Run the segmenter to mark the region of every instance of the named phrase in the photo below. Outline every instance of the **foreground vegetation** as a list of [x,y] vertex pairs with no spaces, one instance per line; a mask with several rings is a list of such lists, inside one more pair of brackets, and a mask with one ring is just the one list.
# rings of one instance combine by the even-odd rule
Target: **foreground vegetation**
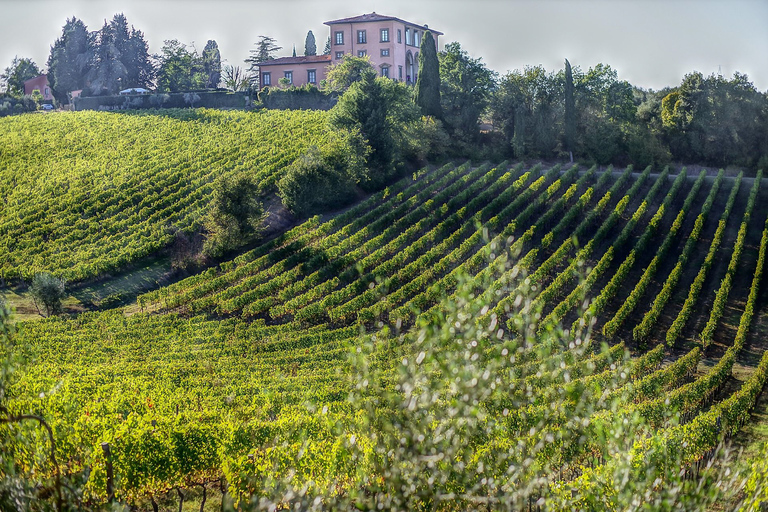
[[[83,506],[98,506],[110,497],[148,509],[168,492],[190,495],[190,489],[226,489],[226,502],[263,507],[293,505],[305,508],[522,508],[536,504],[554,509],[630,508],[639,496],[655,508],[699,509],[744,487],[744,475],[708,467],[722,439],[734,435],[745,422],[768,376],[763,339],[766,326],[763,271],[768,235],[765,212],[756,207],[767,195],[762,179],[716,175],[568,167],[450,164],[406,178],[325,223],[317,216],[231,261],[138,299],[146,312],[127,317],[121,309],[21,324],[10,342],[20,361],[4,385],[8,415],[36,412],[52,426],[58,466]],[[3,453],[16,453],[13,470],[54,488],[54,473],[43,431],[29,423],[10,427]],[[764,486],[756,469],[743,497],[758,496]]]

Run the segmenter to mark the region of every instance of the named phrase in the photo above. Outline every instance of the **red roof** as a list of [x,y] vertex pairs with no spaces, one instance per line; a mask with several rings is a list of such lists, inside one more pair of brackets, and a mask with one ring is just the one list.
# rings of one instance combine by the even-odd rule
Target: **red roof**
[[421,25],[406,21],[396,17],[381,15],[374,12],[369,14],[365,14],[353,17],[338,19],[325,22],[324,24],[329,25],[351,23],[358,23],[382,21],[397,21],[409,25],[411,25],[424,30],[428,30],[434,34],[439,35],[443,35],[443,33],[436,30],[432,29],[425,25]]
[[314,56],[281,57],[258,63],[258,66],[280,65],[293,64],[299,64],[322,63],[331,61],[331,55],[316,55]]

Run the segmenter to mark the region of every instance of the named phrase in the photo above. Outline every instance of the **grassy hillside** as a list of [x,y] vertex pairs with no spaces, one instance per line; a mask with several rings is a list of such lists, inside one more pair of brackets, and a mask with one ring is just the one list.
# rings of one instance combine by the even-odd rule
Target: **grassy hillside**
[[119,269],[168,245],[176,229],[188,230],[201,220],[210,197],[213,179],[226,174],[248,173],[267,191],[272,190],[282,168],[295,159],[308,145],[320,143],[326,135],[324,112],[265,111],[252,113],[200,109],[128,114],[85,112],[19,116],[0,118],[0,251],[3,255],[0,270],[7,278],[24,277],[46,269],[70,280],[83,280]]
[[[13,388],[12,409],[43,411],[61,440],[60,457],[73,472],[90,467],[90,496],[105,497],[104,461],[98,446],[105,439],[111,441],[121,498],[137,502],[177,487],[226,478],[232,496],[248,497],[285,476],[294,485],[330,486],[339,492],[409,476],[411,483],[435,471],[434,450],[444,454],[446,482],[422,482],[435,496],[466,488],[464,505],[504,492],[524,504],[545,496],[556,508],[598,489],[617,472],[616,444],[603,434],[626,418],[643,418],[640,430],[626,433],[622,451],[637,465],[642,461],[690,466],[710,455],[721,436],[738,432],[768,377],[764,266],[768,237],[764,205],[768,191],[761,179],[627,169],[602,171],[594,168],[502,165],[449,165],[405,179],[325,222],[316,217],[228,263],[140,297],[138,306],[146,311],[126,318],[120,310],[22,324],[16,340],[31,362]],[[434,391],[405,397],[413,389]]]

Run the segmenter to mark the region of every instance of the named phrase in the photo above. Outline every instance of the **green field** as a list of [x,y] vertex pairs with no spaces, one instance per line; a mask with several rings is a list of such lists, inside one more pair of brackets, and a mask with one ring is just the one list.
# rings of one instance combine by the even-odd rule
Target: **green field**
[[[620,489],[661,489],[653,481],[620,482],[622,464],[677,474],[681,468],[695,476],[723,439],[735,438],[746,424],[753,443],[761,430],[750,415],[768,377],[768,293],[763,270],[768,243],[767,188],[760,177],[724,177],[724,173],[512,163],[466,163],[426,168],[332,216],[310,218],[224,263],[141,295],[132,306],[19,323],[13,342],[25,361],[10,390],[9,409],[14,412],[33,411],[49,420],[57,440],[57,457],[68,476],[88,472],[84,499],[95,503],[107,500],[106,463],[100,444],[110,442],[117,498],[143,508],[173,489],[221,488],[242,504],[253,496],[283,496],[286,484],[326,500],[347,498],[362,508],[385,502],[392,485],[414,485],[415,491],[393,508],[429,507],[448,510],[507,506],[517,510],[539,502],[553,509],[599,506],[582,500],[594,493],[620,501]],[[8,278],[47,268],[73,280],[117,271],[167,245],[168,224],[189,228],[202,214],[213,174],[249,172],[271,187],[282,166],[324,135],[323,114],[194,112],[167,116],[88,113],[0,119],[12,136],[1,139],[4,207],[0,211],[2,268]],[[51,467],[35,453],[23,452],[19,464],[38,475],[51,475]],[[43,134],[60,129],[54,144]]]
[[81,281],[119,270],[168,246],[176,229],[189,231],[199,225],[211,195],[214,178],[246,172],[256,179],[265,192],[272,192],[281,170],[311,144],[320,144],[327,136],[324,112],[171,110],[160,113],[115,114],[100,112],[77,112],[43,116],[21,116],[0,118],[0,172],[2,176],[0,214],[0,250],[5,256],[0,264],[0,272],[7,278],[28,278],[37,271],[51,271],[71,281]]

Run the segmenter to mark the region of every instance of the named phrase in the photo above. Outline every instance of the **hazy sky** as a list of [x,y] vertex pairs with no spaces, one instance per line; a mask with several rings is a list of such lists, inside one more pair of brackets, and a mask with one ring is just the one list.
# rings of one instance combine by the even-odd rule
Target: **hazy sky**
[[0,0],[0,69],[8,66],[14,55],[30,57],[44,67],[52,43],[59,36],[67,17],[75,16],[83,20],[90,30],[97,30],[116,13],[124,12],[130,24],[143,31],[153,53],[159,53],[165,38],[194,44],[200,52],[208,39],[216,39],[226,62],[241,66],[259,35],[271,35],[284,48],[279,54],[289,56],[295,43],[298,55],[303,53],[306,32],[312,29],[320,52],[330,31],[322,22],[374,11],[429,26],[445,33],[438,42],[458,41],[474,57],[482,57],[486,65],[500,73],[539,64],[550,70],[563,68],[563,58],[585,70],[599,62],[611,65],[622,78],[637,86],[656,89],[679,84],[684,74],[697,69],[706,75],[720,71],[729,78],[735,70],[747,74],[759,90],[768,91],[768,0],[329,0],[322,1],[295,0]]

